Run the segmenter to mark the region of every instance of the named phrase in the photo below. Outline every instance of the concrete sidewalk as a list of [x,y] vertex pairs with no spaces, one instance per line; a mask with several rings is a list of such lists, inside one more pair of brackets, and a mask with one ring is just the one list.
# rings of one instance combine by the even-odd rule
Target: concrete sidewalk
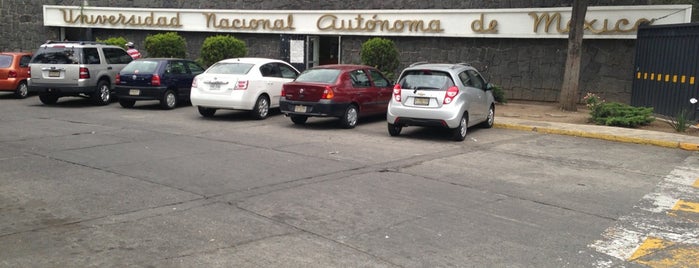
[[618,127],[561,123],[542,121],[537,121],[518,118],[500,116],[495,118],[495,123],[494,127],[499,128],[511,129],[529,131],[552,134],[566,135],[630,143],[644,144],[695,151],[699,151],[699,137],[686,135],[661,132]]

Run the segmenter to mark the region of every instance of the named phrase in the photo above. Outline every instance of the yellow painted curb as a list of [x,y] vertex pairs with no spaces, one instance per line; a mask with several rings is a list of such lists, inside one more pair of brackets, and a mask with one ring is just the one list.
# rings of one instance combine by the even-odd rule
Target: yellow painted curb
[[553,134],[573,136],[591,138],[611,141],[631,143],[651,145],[670,148],[678,148],[691,151],[699,151],[699,144],[682,142],[661,140],[642,138],[630,137],[608,134],[590,132],[575,130],[567,130],[543,127],[523,126],[525,125],[511,124],[495,123],[494,126],[498,128],[520,130],[537,132],[549,134]]

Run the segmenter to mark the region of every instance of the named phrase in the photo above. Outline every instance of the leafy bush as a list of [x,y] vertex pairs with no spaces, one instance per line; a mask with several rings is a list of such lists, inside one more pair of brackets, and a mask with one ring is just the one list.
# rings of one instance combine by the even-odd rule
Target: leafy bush
[[205,66],[209,66],[223,59],[242,57],[246,56],[247,52],[246,44],[242,41],[230,35],[218,35],[206,38],[203,43],[200,54],[200,62]]
[[145,40],[145,49],[150,57],[182,58],[186,58],[186,44],[185,39],[174,32],[168,32],[166,33],[161,33],[147,36]]
[[363,64],[374,67],[378,69],[391,80],[394,80],[395,76],[394,72],[398,67],[400,63],[399,61],[397,48],[392,40],[376,37],[368,40],[362,44],[361,51],[361,59]]
[[113,37],[103,40],[97,39],[97,43],[98,42],[104,43],[108,45],[113,45],[121,47],[125,49],[127,49],[125,45],[128,41],[123,37]]
[[492,86],[492,91],[494,98],[497,103],[507,103],[507,99],[506,99],[504,91],[501,86],[495,84],[491,84]]
[[634,107],[629,105],[616,102],[611,102],[607,103],[598,96],[592,93],[588,93],[584,98],[584,100],[591,111],[591,121],[599,125],[615,126],[635,128],[636,127],[649,124],[655,119],[653,116],[653,108],[649,107]]

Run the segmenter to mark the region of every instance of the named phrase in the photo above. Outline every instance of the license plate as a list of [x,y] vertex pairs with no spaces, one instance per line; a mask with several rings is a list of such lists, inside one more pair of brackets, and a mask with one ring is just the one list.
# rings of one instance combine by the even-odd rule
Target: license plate
[[129,91],[129,95],[136,96],[140,95],[140,90],[138,89],[132,89],[130,90]]
[[60,71],[56,70],[52,70],[48,72],[48,76],[51,77],[60,77]]
[[304,113],[306,112],[307,107],[303,105],[296,105],[294,108],[294,110],[295,112]]
[[414,104],[417,105],[425,105],[423,106],[429,105],[429,98],[421,97],[415,97],[414,100]]

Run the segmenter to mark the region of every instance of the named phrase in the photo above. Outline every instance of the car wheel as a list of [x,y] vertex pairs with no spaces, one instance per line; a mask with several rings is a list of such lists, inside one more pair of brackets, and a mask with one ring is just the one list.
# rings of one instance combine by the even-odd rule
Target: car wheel
[[15,91],[15,97],[19,99],[23,99],[27,97],[28,95],[28,87],[26,82],[20,82]]
[[109,84],[108,82],[104,80],[100,80],[98,83],[96,92],[93,93],[91,97],[93,102],[97,105],[106,105],[110,103],[111,96],[110,95],[110,89]]
[[480,125],[484,128],[492,128],[494,123],[495,111],[494,105],[491,105],[489,109],[486,121],[485,121]]
[[394,124],[388,123],[388,131],[391,137],[392,136],[396,136],[400,135],[402,128],[402,126]]
[[39,96],[40,101],[44,104],[49,105],[55,104],[59,98],[60,97],[52,93],[41,93]]
[[199,106],[197,106],[199,113],[204,117],[208,117],[206,118],[213,117],[216,111],[216,109],[203,107]]
[[268,116],[269,112],[270,103],[267,97],[263,95],[259,97],[258,98],[255,104],[251,113],[253,117],[254,118],[259,120],[264,119]]
[[340,122],[343,128],[345,128],[349,129],[353,128],[357,125],[358,117],[358,110],[356,106],[354,105],[349,105],[346,110]]
[[135,100],[123,99],[119,99],[119,104],[124,108],[132,108],[135,104]]
[[291,115],[290,117],[292,122],[295,124],[300,125],[305,124],[308,118],[308,116],[296,115]]
[[468,127],[468,115],[466,112],[461,118],[459,126],[453,129],[452,130],[452,140],[457,141],[463,141],[465,138],[467,133]]
[[169,110],[175,108],[177,105],[177,96],[173,90],[166,90],[162,97],[160,101],[160,104],[161,108]]

